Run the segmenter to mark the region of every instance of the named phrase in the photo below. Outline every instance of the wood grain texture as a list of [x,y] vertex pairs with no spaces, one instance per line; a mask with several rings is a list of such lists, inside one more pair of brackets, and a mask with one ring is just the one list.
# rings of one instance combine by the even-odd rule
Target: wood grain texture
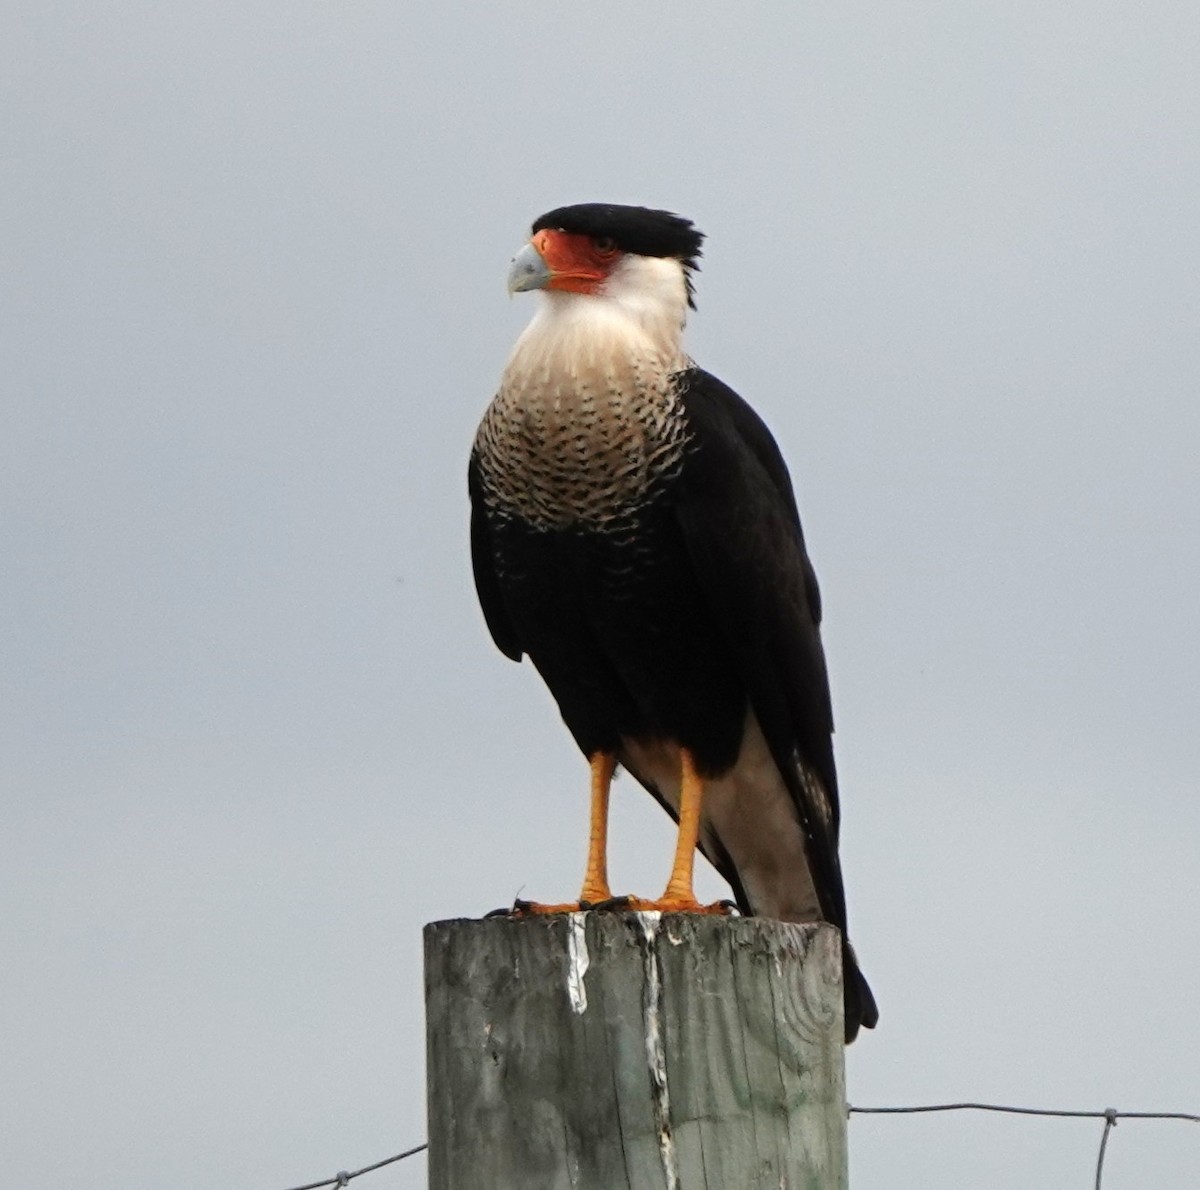
[[847,1183],[840,939],[834,927],[688,915],[591,913],[545,918],[464,920],[433,923],[425,928],[430,1188],[436,1190],[844,1190]]

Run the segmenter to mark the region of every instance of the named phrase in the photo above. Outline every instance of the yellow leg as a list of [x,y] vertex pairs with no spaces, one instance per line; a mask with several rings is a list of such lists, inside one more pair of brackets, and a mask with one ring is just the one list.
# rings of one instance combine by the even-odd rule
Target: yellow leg
[[695,853],[699,838],[704,786],[703,780],[696,770],[694,760],[688,748],[681,748],[681,779],[677,843],[671,872],[665,892],[658,901],[648,902],[637,899],[631,899],[631,908],[667,912],[694,912],[722,914],[729,912],[727,903],[721,902],[706,906],[697,901],[693,885]]
[[703,797],[703,782],[696,770],[690,750],[681,748],[681,780],[677,845],[669,881],[662,898],[662,908],[670,906],[672,910],[700,910],[701,906],[695,897],[693,885],[695,852],[698,840]]
[[591,779],[591,801],[588,857],[584,881],[578,903],[552,904],[517,902],[513,910],[516,914],[554,914],[574,912],[604,902],[617,900],[619,908],[642,911],[728,913],[727,902],[704,906],[696,900],[693,885],[695,854],[699,838],[704,786],[689,750],[681,749],[681,781],[677,843],[670,877],[664,895],[657,902],[635,897],[613,898],[607,878],[607,833],[610,787],[616,764],[613,754],[599,752],[590,757]]
[[612,896],[607,873],[607,836],[610,786],[616,766],[614,757],[610,753],[598,752],[591,757],[591,802],[588,859],[580,899],[581,903],[594,904],[611,900]]
[[576,912],[588,906],[613,900],[607,877],[607,831],[610,787],[616,765],[615,757],[611,753],[597,752],[590,758],[591,780],[591,801],[588,857],[584,881],[579,902],[554,904],[518,901],[513,910],[519,914],[549,915]]

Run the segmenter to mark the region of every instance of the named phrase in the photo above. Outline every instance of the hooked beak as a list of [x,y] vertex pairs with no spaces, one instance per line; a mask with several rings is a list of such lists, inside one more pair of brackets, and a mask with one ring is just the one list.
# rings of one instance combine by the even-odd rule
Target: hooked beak
[[545,288],[552,278],[552,272],[541,254],[532,242],[526,244],[513,258],[508,272],[507,285],[509,294]]

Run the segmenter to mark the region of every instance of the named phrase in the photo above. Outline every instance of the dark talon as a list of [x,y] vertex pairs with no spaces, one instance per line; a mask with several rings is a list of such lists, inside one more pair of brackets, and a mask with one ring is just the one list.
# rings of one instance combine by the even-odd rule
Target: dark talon
[[582,907],[590,910],[599,911],[607,911],[625,909],[629,907],[631,897],[627,896],[615,896],[599,902],[588,904]]
[[533,902],[516,898],[510,907],[503,907],[492,910],[484,915],[484,919],[500,917],[514,917],[526,912],[532,907]]

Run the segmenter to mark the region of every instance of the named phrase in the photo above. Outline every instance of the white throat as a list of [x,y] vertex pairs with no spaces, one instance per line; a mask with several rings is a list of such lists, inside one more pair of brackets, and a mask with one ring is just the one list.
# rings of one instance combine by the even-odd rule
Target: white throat
[[687,431],[675,374],[689,365],[680,345],[688,294],[682,265],[677,261],[628,256],[613,270],[600,293],[546,292],[535,316],[517,342],[496,395],[482,421],[475,444],[487,503],[542,529],[582,524],[608,529],[628,523],[678,470],[686,443]]
[[506,380],[520,376],[545,381],[564,372],[574,374],[594,368],[604,371],[619,359],[661,373],[671,373],[687,366],[681,340],[687,309],[687,286],[682,264],[677,259],[628,256],[620,260],[598,293],[586,294],[543,290],[537,312],[516,343],[506,371]]

